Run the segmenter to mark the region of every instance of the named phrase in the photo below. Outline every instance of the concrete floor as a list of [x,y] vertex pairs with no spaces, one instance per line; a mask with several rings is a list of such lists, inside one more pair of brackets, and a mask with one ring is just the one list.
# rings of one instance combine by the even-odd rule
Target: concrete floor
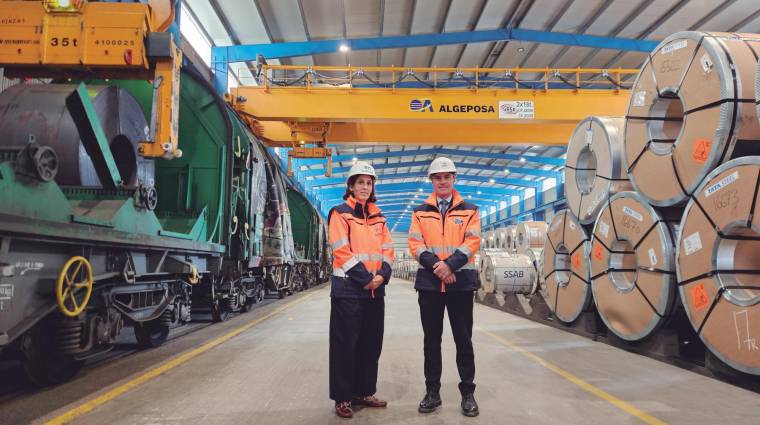
[[[364,424],[641,424],[641,420],[540,364],[537,358],[525,354],[524,349],[661,421],[677,424],[758,424],[759,395],[697,374],[476,304],[475,309],[476,396],[482,413],[478,418],[466,418],[460,415],[453,341],[447,328],[444,338],[443,406],[433,414],[423,415],[415,411],[424,391],[422,368],[422,334],[415,295],[409,282],[394,280],[386,297],[386,330],[377,395],[390,401],[387,409],[365,409],[355,412],[354,421]],[[79,424],[313,424],[350,423],[335,416],[328,395],[328,353],[329,287],[316,289],[309,298],[178,367],[102,405],[71,422]],[[50,419],[95,397],[98,392],[38,419]],[[139,374],[114,382],[111,389]],[[240,317],[239,325],[251,320]]]

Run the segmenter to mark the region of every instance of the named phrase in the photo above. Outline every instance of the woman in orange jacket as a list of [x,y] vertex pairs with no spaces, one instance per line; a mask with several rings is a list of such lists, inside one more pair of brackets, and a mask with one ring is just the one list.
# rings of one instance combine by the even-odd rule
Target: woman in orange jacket
[[384,217],[376,204],[374,188],[376,177],[374,169],[369,163],[359,161],[350,169],[343,203],[330,211],[328,221],[330,242],[333,249],[333,275],[331,281],[330,352],[330,398],[334,400],[336,413],[339,417],[350,418],[353,414],[352,405],[361,405],[371,407],[385,407],[388,403],[375,397],[379,358],[381,353],[384,328],[384,287],[391,277],[391,265],[394,259],[392,240]]

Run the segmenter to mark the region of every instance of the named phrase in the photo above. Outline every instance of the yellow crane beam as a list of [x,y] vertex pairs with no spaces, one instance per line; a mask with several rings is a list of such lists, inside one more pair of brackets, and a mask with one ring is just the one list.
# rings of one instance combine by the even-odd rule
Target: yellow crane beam
[[504,144],[565,145],[576,124],[571,123],[551,124],[522,123],[518,124],[449,122],[444,125],[433,121],[393,123],[390,127],[387,123],[365,122],[337,122],[329,123],[325,138],[317,134],[297,131],[302,125],[312,123],[291,123],[276,121],[258,121],[261,128],[257,133],[262,138],[266,140],[270,146],[285,147],[292,147],[295,140],[297,144],[320,144],[324,139],[333,144],[355,144],[359,143],[391,145],[453,145],[489,146]]
[[[368,67],[310,67],[265,65],[262,71],[262,85],[237,87],[231,90],[230,101],[238,111],[260,123],[260,136],[273,145],[287,146],[300,143],[440,144],[473,145],[522,144],[565,145],[578,121],[592,115],[623,115],[627,107],[630,91],[621,89],[623,76],[635,74],[637,70],[565,69],[484,69]],[[510,76],[514,88],[483,89],[496,76]],[[403,88],[399,82],[405,74],[432,86],[428,88]],[[474,88],[442,88],[453,74]],[[578,87],[591,84],[595,89],[554,88],[558,83]],[[368,87],[367,80],[359,77],[370,76],[377,87]],[[524,89],[529,84],[539,89]]]

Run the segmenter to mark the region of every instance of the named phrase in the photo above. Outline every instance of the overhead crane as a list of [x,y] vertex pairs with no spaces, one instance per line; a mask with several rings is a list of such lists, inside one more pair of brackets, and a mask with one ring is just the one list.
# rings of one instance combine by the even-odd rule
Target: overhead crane
[[440,68],[293,66],[262,64],[258,73],[260,85],[232,88],[229,97],[230,103],[249,123],[259,137],[271,146],[292,147],[289,158],[331,158],[329,144],[480,145],[528,144],[535,145],[565,145],[577,123],[589,115],[623,115],[627,106],[629,91],[625,89],[625,79],[639,71],[627,69],[550,69]]

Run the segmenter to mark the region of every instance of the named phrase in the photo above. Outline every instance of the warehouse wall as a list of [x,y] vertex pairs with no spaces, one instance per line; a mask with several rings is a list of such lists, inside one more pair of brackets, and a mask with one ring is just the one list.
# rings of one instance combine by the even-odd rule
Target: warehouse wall
[[404,232],[392,232],[391,235],[393,240],[394,250],[397,259],[403,256],[410,257],[408,246],[408,233]]

